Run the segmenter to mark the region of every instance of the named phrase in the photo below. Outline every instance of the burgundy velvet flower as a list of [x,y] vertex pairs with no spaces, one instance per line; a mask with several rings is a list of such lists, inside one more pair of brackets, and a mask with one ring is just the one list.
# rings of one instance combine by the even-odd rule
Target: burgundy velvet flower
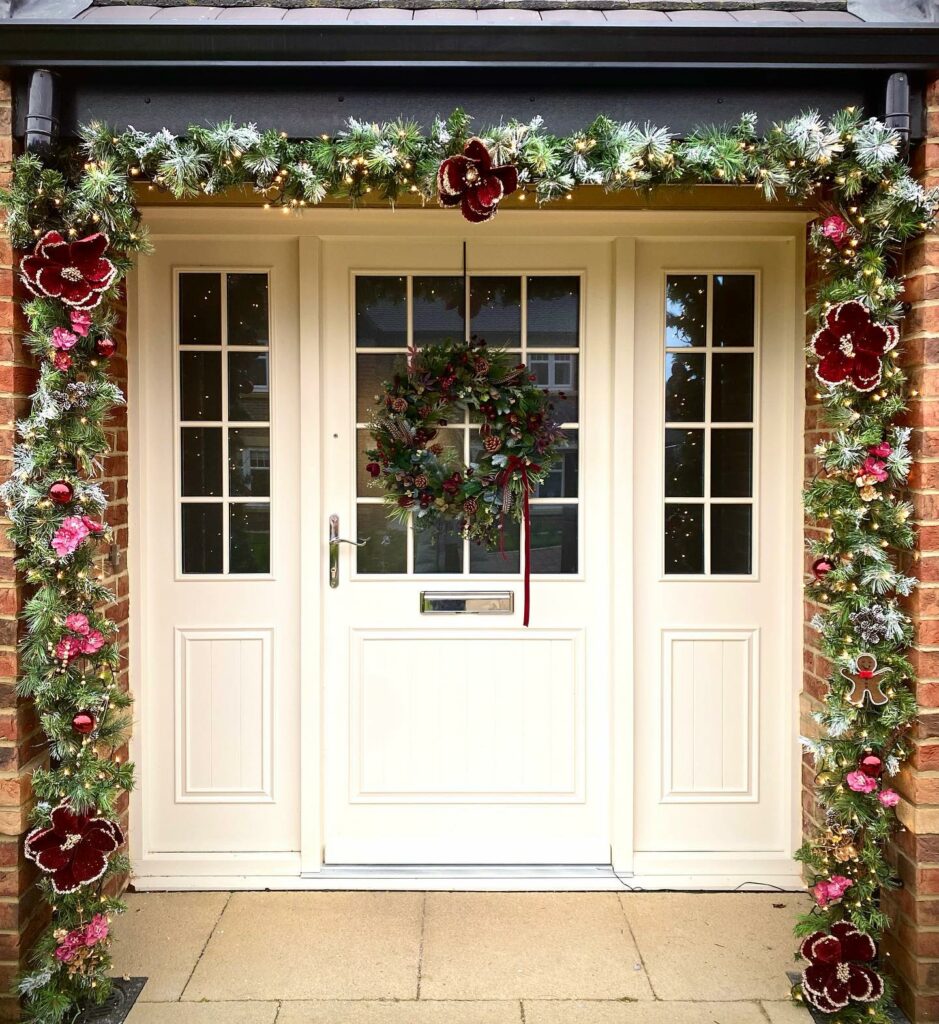
[[36,295],[56,298],[76,309],[89,309],[98,305],[104,292],[110,287],[117,270],[109,259],[102,258],[109,245],[107,236],[99,232],[69,243],[57,231],[49,231],[37,242],[34,253],[23,258],[21,262],[22,275],[28,288]]
[[463,215],[469,222],[478,223],[489,220],[495,213],[502,198],[513,193],[518,187],[518,169],[511,165],[493,167],[491,155],[483,142],[477,138],[471,138],[466,144],[462,155],[453,156],[443,161],[439,167],[437,183],[441,206],[461,206]]
[[24,855],[38,865],[41,871],[51,876],[54,892],[61,894],[71,893],[101,877],[106,869],[109,855],[118,849],[124,841],[123,833],[116,823],[107,819],[74,812],[66,801],[52,810],[50,827],[35,829],[26,837]]
[[898,327],[873,322],[870,311],[858,300],[850,300],[834,306],[826,314],[824,326],[812,337],[811,347],[820,360],[816,367],[816,374],[823,383],[831,385],[846,382],[862,392],[870,392],[880,383],[882,372],[882,357],[896,346],[899,339]]
[[851,1002],[874,1002],[883,995],[884,987],[882,976],[866,965],[876,957],[876,947],[872,938],[844,920],[832,925],[830,933],[816,932],[805,938],[799,953],[811,963],[803,972],[802,985],[804,996],[810,1004],[825,1013],[832,1013],[844,1008]]

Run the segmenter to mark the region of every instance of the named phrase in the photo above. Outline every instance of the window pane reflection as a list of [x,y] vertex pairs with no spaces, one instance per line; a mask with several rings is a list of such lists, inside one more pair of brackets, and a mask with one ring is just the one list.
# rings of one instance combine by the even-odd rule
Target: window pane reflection
[[364,546],[355,549],[357,572],[361,574],[402,574],[407,572],[407,527],[405,523],[389,518],[385,507],[381,504],[361,504],[357,504],[357,521],[356,536],[358,540],[368,540]]
[[221,345],[221,282],[219,273],[181,273],[178,279],[179,340],[181,345]]
[[223,544],[222,519],[223,505],[219,503],[185,503],[181,506],[182,560],[182,571],[186,574],[219,574],[223,572]]
[[233,503],[229,506],[230,516],[230,538],[229,571],[233,573],[268,573],[270,569],[270,505],[266,503]]
[[517,277],[472,277],[470,285],[471,334],[486,340],[493,347],[519,347],[521,343],[521,279]]
[[228,273],[227,278],[227,329],[229,345],[250,345],[269,346],[268,275],[261,273]]
[[666,346],[671,347],[702,346],[706,345],[707,325],[707,277],[703,275],[669,275],[667,279],[665,320],[666,326]]
[[414,573],[461,573],[463,566],[463,541],[456,523],[446,522],[439,522],[428,528],[414,528]]
[[209,420],[218,421],[222,419],[221,380],[221,354],[216,352],[186,351],[180,353],[180,416],[182,420]]
[[665,433],[665,497],[704,497],[704,430],[690,430],[668,429]]
[[465,336],[465,298],[464,281],[462,277],[414,277],[413,282],[413,339],[416,346],[449,341],[462,341]]
[[257,497],[270,495],[270,445],[268,428],[231,428],[229,432],[229,493],[233,496],[250,496]]
[[749,575],[752,571],[752,506],[748,504],[713,504],[711,508],[711,574],[734,574]]
[[700,504],[665,504],[665,518],[665,574],[699,574],[704,572],[704,506]]
[[228,419],[234,421],[266,421],[270,419],[269,397],[270,393],[268,374],[268,353],[233,352],[228,354]]
[[665,419],[670,422],[702,422],[705,418],[705,392],[706,356],[702,354],[667,353],[665,357]]
[[181,495],[186,496],[201,497],[220,496],[222,492],[222,428],[183,428],[181,432]]
[[576,277],[539,276],[527,278],[527,343],[529,347],[546,348],[577,348],[579,344],[580,306],[580,279]]
[[356,277],[355,304],[356,347],[407,347],[407,286],[405,277],[374,276],[370,277]]
[[574,505],[553,506],[549,505],[531,505],[530,509],[531,517],[531,570],[533,574],[569,574],[578,572],[578,507]]

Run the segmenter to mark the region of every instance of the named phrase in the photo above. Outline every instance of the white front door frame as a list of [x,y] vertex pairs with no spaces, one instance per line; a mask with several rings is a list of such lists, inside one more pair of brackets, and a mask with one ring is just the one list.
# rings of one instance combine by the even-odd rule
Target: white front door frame
[[[610,539],[615,585],[609,599],[611,622],[632,621],[633,515],[630,489],[633,472],[631,403],[621,397],[633,395],[636,245],[639,238],[787,239],[792,243],[795,282],[792,307],[801,311],[805,213],[786,211],[746,212],[662,211],[543,211],[531,212],[504,211],[483,229],[487,237],[607,240],[614,258],[613,319],[615,359],[610,387],[617,396],[612,427],[613,503],[617,518]],[[144,824],[145,774],[132,798],[131,850],[141,888],[256,887],[300,888],[477,887],[523,888],[557,887],[559,879],[492,871],[482,880],[468,872],[422,872],[409,876],[396,872],[337,873],[323,869],[321,732],[322,728],[322,586],[325,570],[325,526],[300,530],[298,556],[302,565],[300,602],[300,690],[301,878],[292,866],[282,874],[258,876],[218,858],[187,857],[176,874],[162,862],[149,868]],[[260,238],[296,238],[299,267],[299,394],[314,401],[320,387],[322,246],[324,239],[389,237],[468,238],[472,249],[473,232],[451,213],[436,211],[353,211],[321,208],[290,217],[256,209],[165,207],[144,210],[156,247],[165,239],[222,240],[232,245],[233,263],[243,263],[252,243]],[[633,756],[634,656],[631,630],[613,629],[612,664],[625,666],[612,688],[611,748],[613,757],[611,787],[612,861],[616,875],[629,875],[633,865]],[[144,415],[135,324],[137,287],[145,264],[128,279],[130,370],[130,562],[136,591],[131,626],[131,673],[138,694],[153,684],[144,673],[142,639],[146,630],[146,554],[138,543],[144,483],[139,472]],[[789,540],[793,573],[786,587],[792,612],[790,722],[793,750],[796,744],[801,673],[801,537],[800,492],[802,475],[801,358],[793,358],[794,387],[791,451],[782,471],[791,483]],[[300,523],[325,523],[318,472],[303,472],[300,487]],[[631,885],[720,888],[756,878],[678,876],[671,879],[629,878]],[[320,457],[325,439],[317,416],[301,417],[300,450]],[[613,875],[568,872],[562,884],[570,888],[620,888],[623,883]],[[793,850],[800,834],[799,757],[792,755],[789,795]],[[132,755],[141,763],[145,730],[138,725],[132,740]],[[793,352],[801,352],[800,317],[796,317]],[[788,883],[799,886],[795,872]]]

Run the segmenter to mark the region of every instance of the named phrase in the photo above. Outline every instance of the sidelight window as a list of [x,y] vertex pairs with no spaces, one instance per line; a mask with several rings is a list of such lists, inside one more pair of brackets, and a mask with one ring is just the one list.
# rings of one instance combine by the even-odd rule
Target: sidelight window
[[264,271],[199,270],[178,272],[176,279],[178,392],[177,415],[179,462],[178,486],[180,570],[186,576],[254,575],[270,573],[271,496],[269,275]]
[[[531,572],[543,575],[577,574],[579,567],[579,364],[581,344],[581,279],[574,275],[510,275],[432,275],[356,276],[355,283],[357,466],[357,535],[369,542],[356,552],[358,574],[517,575],[521,571],[519,525],[509,517],[505,527],[505,555],[464,541],[450,523],[437,530],[408,530],[405,524],[389,520],[379,492],[369,484],[364,451],[372,445],[367,423],[382,382],[404,361],[409,344],[418,347],[477,336],[494,346],[506,348],[526,362],[537,384],[553,394],[554,418],[562,424],[567,440],[560,462],[531,498]],[[478,427],[470,415],[439,432],[438,440],[455,448],[466,462],[475,460],[482,448]]]
[[672,576],[749,576],[754,573],[757,374],[757,276],[751,273],[685,273],[667,275],[665,283],[664,342],[664,572]]

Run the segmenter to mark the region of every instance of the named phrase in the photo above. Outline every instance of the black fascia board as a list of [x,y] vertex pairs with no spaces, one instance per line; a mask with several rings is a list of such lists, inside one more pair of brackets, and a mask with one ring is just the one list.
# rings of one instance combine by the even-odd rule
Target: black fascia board
[[117,23],[14,20],[0,23],[0,65],[11,67],[284,67],[307,68],[390,66],[400,68],[424,66],[525,67],[855,69],[925,71],[939,68],[939,25],[886,25],[874,24],[815,26],[697,26],[543,25],[453,25],[405,23],[298,25]]

